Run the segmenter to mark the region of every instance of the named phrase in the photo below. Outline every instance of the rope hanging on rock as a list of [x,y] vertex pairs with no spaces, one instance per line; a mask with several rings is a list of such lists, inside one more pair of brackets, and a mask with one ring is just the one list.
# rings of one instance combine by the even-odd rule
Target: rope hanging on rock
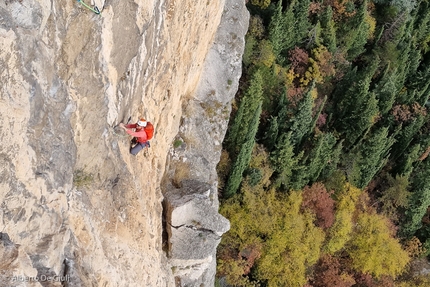
[[76,0],[79,2],[85,7],[96,14],[100,14],[100,11],[97,6],[94,6],[94,8],[90,6],[81,0]]

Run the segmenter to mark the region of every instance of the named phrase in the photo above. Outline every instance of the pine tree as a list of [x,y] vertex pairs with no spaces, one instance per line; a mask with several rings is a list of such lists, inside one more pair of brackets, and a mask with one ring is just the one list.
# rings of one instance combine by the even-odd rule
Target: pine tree
[[321,34],[322,40],[323,45],[326,46],[329,52],[334,53],[336,52],[337,45],[336,36],[335,23],[333,19],[333,12],[331,6],[327,6],[325,10],[321,16],[321,24],[322,30]]
[[291,141],[291,132],[287,134],[282,134],[279,138],[278,142],[275,149],[271,154],[270,158],[274,168],[276,175],[275,186],[279,186],[282,184],[286,186],[290,186],[289,185],[293,171],[296,168],[299,158],[295,156],[294,150],[294,146]]
[[262,110],[262,106],[261,101],[253,115],[254,116],[251,122],[249,127],[245,138],[245,142],[241,145],[239,153],[236,160],[233,165],[232,170],[227,182],[226,187],[224,194],[226,198],[233,196],[237,191],[240,185],[242,178],[243,173],[247,167],[251,158],[252,152],[255,142],[255,136],[257,132],[259,123],[260,115]]
[[420,149],[421,148],[420,144],[416,144],[411,147],[410,147],[408,152],[404,153],[400,159],[400,160],[395,161],[398,163],[396,168],[395,170],[398,174],[402,176],[409,177],[411,174],[413,170],[413,164],[418,160]]
[[420,115],[418,115],[418,117],[414,119],[411,123],[407,124],[404,125],[396,137],[397,142],[394,144],[393,149],[393,154],[394,158],[397,158],[403,154],[404,152],[409,146],[413,139],[416,135],[417,133],[424,124],[425,120],[424,116]]
[[394,103],[397,91],[395,83],[396,81],[395,76],[396,78],[396,69],[392,70],[390,65],[387,65],[379,81],[375,84],[375,88],[373,90],[378,101],[379,112],[380,111],[382,115],[386,115],[391,109]]
[[359,149],[356,158],[354,162],[355,166],[359,169],[359,175],[355,178],[351,178],[350,181],[356,186],[360,188],[364,188],[371,180],[381,169],[386,163],[388,159],[390,149],[394,142],[395,141],[393,137],[388,137],[388,128],[384,127],[377,130],[373,133],[369,135],[367,139]]
[[336,143],[336,138],[330,133],[325,133],[327,134],[322,134],[318,137],[318,141],[315,147],[311,152],[309,157],[307,167],[308,165],[308,177],[310,182],[315,182],[319,177],[321,173],[328,163],[332,158],[333,153],[334,149],[333,149]]
[[357,11],[351,22],[351,27],[353,27],[354,34],[350,35],[354,39],[345,42],[349,44],[348,42],[351,41],[350,45],[346,50],[348,56],[347,58],[351,60],[354,59],[365,51],[364,47],[367,42],[369,35],[369,25],[366,21],[367,5],[367,0],[365,0],[361,5]]
[[344,90],[344,94],[336,106],[336,122],[335,126],[338,131],[342,133],[345,139],[345,144],[349,147],[353,145],[363,134],[367,130],[374,124],[374,120],[378,113],[378,102],[374,93],[369,91],[370,83],[379,61],[373,61],[371,65],[362,71],[360,71],[354,81],[352,77],[354,75],[353,70],[348,77],[346,83],[350,83],[350,87]]
[[320,177],[322,179],[327,179],[336,171],[338,167],[338,163],[340,162],[340,157],[342,153],[343,145],[343,140],[340,140],[336,145],[333,150],[331,156],[331,157],[324,168],[321,172]]
[[279,130],[279,126],[278,122],[277,117],[271,117],[269,121],[269,127],[267,131],[265,132],[264,139],[265,147],[266,147],[268,151],[272,151],[274,148],[278,138]]
[[430,205],[430,181],[428,180],[430,177],[430,158],[428,157],[414,168],[413,173],[411,180],[411,194],[409,200],[409,204],[404,216],[400,232],[401,235],[410,239],[415,233],[422,225],[422,217],[426,214],[427,210]]
[[426,63],[422,63],[422,69],[418,71],[413,76],[408,78],[408,82],[407,85],[408,89],[416,92],[416,95],[414,97],[417,102],[422,106],[424,106],[427,102],[429,98],[429,93],[430,81],[428,80],[430,77],[430,66]]
[[250,85],[241,101],[239,108],[231,126],[226,140],[228,149],[233,159],[244,142],[250,125],[253,120],[255,111],[261,103],[263,96],[263,85],[262,76],[259,70],[257,70],[251,79]]
[[294,15],[292,7],[293,7],[294,3],[287,8],[285,12],[281,11],[283,10],[282,1],[279,1],[270,22],[268,32],[269,30],[269,39],[272,44],[274,53],[279,63],[284,63],[285,61],[284,52],[294,47],[295,43],[295,38],[290,35],[294,35]]
[[303,138],[309,134],[312,130],[312,112],[313,104],[312,91],[314,87],[315,83],[313,83],[301,101],[297,106],[297,111],[295,115],[290,119],[290,125],[289,129],[291,132],[291,141],[293,145],[298,146],[301,144]]
[[311,23],[309,21],[309,6],[311,1],[309,0],[300,0],[295,3],[295,4],[293,8],[294,10],[294,26],[295,44],[297,43],[301,43],[303,39],[307,36],[311,27]]
[[347,59],[351,60],[353,59],[364,51],[364,45],[366,44],[369,33],[369,24],[365,21],[367,6],[367,2],[366,0],[357,8],[355,15],[344,24],[339,26],[339,28],[337,32],[338,46],[342,48],[344,53],[347,54]]

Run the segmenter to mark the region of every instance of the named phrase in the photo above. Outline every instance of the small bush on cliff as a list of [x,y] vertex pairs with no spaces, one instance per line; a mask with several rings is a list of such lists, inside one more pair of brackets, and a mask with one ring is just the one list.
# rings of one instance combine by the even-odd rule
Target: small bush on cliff
[[81,169],[79,169],[75,171],[73,175],[73,183],[76,187],[81,188],[90,185],[93,181],[93,175],[88,173],[87,173]]

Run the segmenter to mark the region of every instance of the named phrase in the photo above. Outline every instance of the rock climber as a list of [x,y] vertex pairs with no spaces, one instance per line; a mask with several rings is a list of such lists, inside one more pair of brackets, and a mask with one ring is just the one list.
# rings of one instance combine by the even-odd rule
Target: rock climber
[[152,123],[148,122],[144,118],[140,118],[138,122],[134,124],[127,124],[121,123],[119,126],[125,130],[129,135],[133,136],[133,139],[131,141],[130,153],[133,155],[137,155],[139,151],[147,147],[150,147],[150,143],[149,140],[153,137],[154,129]]

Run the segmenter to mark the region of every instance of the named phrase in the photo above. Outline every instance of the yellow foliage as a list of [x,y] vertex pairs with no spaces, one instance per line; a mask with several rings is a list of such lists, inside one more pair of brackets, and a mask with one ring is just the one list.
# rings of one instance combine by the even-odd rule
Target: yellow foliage
[[287,87],[291,87],[293,86],[293,82],[294,80],[298,75],[294,73],[294,69],[292,68],[290,68],[286,74],[285,79],[285,84]]
[[374,38],[374,34],[376,29],[376,19],[373,17],[368,13],[366,13],[365,18],[365,22],[369,25],[368,38],[368,39],[372,39]]
[[300,82],[303,87],[305,87],[310,84],[311,81],[315,80],[316,83],[322,83],[323,79],[322,74],[321,76],[320,68],[315,60],[311,58],[309,58],[309,66],[305,73],[304,77],[300,78]]
[[220,212],[231,221],[231,230],[223,236],[222,246],[238,246],[239,250],[256,242],[263,246],[261,257],[256,261],[255,270],[256,278],[260,280],[267,280],[267,286],[303,286],[306,282],[306,273],[308,268],[317,262],[324,237],[324,232],[313,225],[314,217],[311,213],[301,213],[302,192],[292,192],[288,195],[278,193],[274,190],[267,191],[257,185],[256,187],[251,187],[245,183],[241,189],[242,195],[241,201],[231,200],[222,206]]
[[256,65],[263,65],[270,68],[275,61],[276,57],[273,51],[273,48],[271,42],[267,40],[263,40],[260,42],[259,49],[259,54],[255,62],[253,63]]
[[353,228],[353,223],[352,221],[355,208],[357,201],[361,193],[361,190],[353,186],[348,183],[346,183],[343,189],[338,196],[338,200],[336,208],[335,221],[333,225],[329,231],[329,239],[326,244],[325,248],[329,254],[333,254],[338,251],[341,250],[350,239]]
[[335,73],[335,67],[332,61],[332,55],[325,46],[320,45],[312,50],[311,53],[312,57],[309,58],[309,65],[303,77],[299,79],[302,86],[307,86],[311,81],[315,81],[317,83],[324,83],[324,78],[333,76]]
[[270,180],[269,180],[273,173],[273,169],[270,167],[271,165],[269,160],[269,156],[263,145],[257,145],[257,143],[254,147],[249,165],[249,168],[254,168],[259,169],[262,173],[262,177],[259,184],[260,184],[265,187],[266,186],[270,184]]
[[388,226],[387,218],[381,215],[366,213],[361,213],[358,217],[354,235],[350,243],[351,247],[348,252],[352,260],[353,267],[364,273],[369,273],[378,278],[384,275],[395,277],[401,274],[410,260],[408,254],[402,247],[398,240],[392,237],[391,231]]

